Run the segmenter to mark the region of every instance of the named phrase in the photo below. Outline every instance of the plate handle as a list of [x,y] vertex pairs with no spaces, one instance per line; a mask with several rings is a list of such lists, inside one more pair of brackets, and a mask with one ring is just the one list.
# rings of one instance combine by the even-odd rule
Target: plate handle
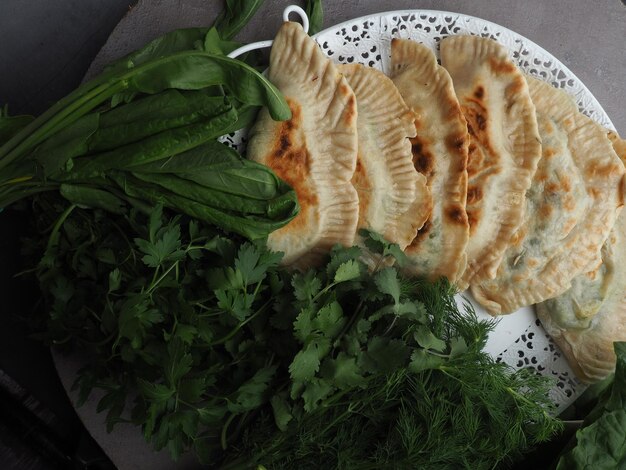
[[[305,11],[300,7],[296,5],[288,5],[283,12],[283,21],[291,21],[289,17],[291,13],[295,13],[298,15],[303,27],[304,32],[308,34],[309,26],[309,20]],[[273,40],[266,40],[245,45],[235,50],[228,54],[228,58],[235,58],[245,53],[250,51],[269,47],[273,44]]]

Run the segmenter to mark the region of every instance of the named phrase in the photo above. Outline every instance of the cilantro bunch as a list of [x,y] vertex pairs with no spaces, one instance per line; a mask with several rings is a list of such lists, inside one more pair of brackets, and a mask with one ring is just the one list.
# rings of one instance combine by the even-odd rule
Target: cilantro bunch
[[39,236],[26,244],[27,251],[39,258],[35,271],[46,300],[37,318],[42,337],[50,343],[80,353],[86,362],[75,383],[82,401],[95,389],[104,392],[97,409],[106,411],[109,429],[119,422],[131,422],[141,427],[144,437],[158,449],[167,447],[174,458],[190,450],[212,468],[249,468],[255,464],[273,468],[459,468],[489,468],[512,459],[559,429],[560,423],[552,418],[547,391],[552,383],[527,371],[513,372],[481,351],[494,323],[479,321],[471,309],[460,313],[453,298],[454,290],[445,282],[430,284],[402,275],[403,252],[374,233],[364,233],[368,251],[378,253],[379,264],[372,272],[362,260],[362,247],[334,248],[324,266],[299,274],[280,268],[281,254],[269,252],[262,243],[226,237],[217,229],[157,207],[148,214],[132,209],[114,216],[101,210],[87,210],[50,198],[34,200],[38,232],[50,235],[44,247]]

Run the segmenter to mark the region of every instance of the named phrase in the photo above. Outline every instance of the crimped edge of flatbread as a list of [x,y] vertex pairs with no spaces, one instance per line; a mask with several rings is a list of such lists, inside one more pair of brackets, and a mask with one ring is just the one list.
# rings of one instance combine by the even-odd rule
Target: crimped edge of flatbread
[[[548,305],[544,304],[537,305],[537,314],[544,327],[565,354],[568,362],[580,380],[590,383],[600,381],[614,371],[616,358],[612,342],[626,340],[626,326],[619,331],[607,330],[605,323],[607,316],[616,315],[623,311],[622,317],[626,317],[626,293],[622,293],[621,303],[617,304],[618,311],[605,312],[601,311],[595,314],[588,329],[569,331],[561,327],[554,321]],[[607,135],[621,161],[626,165],[626,140],[621,139],[614,131],[608,131]],[[626,224],[621,218],[616,224],[613,230],[623,229]],[[602,338],[603,342],[594,341],[589,339],[586,332],[593,333],[592,338]],[[622,263],[626,260],[613,259],[611,264]],[[626,232],[621,235],[626,238]],[[620,216],[625,217],[626,213]]]
[[[510,199],[516,199],[520,202],[510,206],[508,211],[501,217],[503,221],[493,243],[483,249],[475,260],[469,260],[465,271],[457,284],[462,291],[471,283],[495,277],[499,265],[513,235],[523,220],[525,191],[529,188],[541,154],[541,145],[537,127],[535,107],[528,91],[528,86],[521,72],[510,59],[506,48],[494,40],[475,36],[450,36],[441,41],[441,57],[442,63],[453,77],[455,75],[450,69],[478,62],[487,62],[493,71],[511,75],[511,83],[506,90],[506,94],[516,96],[507,109],[508,113],[515,114],[514,127],[507,135],[515,137],[511,140],[510,152],[521,163],[518,167],[518,172],[510,182]],[[445,58],[451,55],[459,57],[453,65]]]
[[393,205],[384,209],[388,211],[385,227],[376,227],[387,239],[397,244],[403,249],[408,245],[426,219],[419,211],[411,215],[411,210],[419,199],[429,198],[430,194],[426,186],[426,178],[414,169],[409,138],[415,136],[414,115],[391,80],[384,74],[378,70],[358,64],[338,65],[339,70],[347,79],[356,96],[359,118],[366,125],[375,126],[380,132],[380,140],[377,144],[379,149],[379,157],[383,159],[393,186],[385,189],[389,192]]
[[[356,99],[346,80],[338,71],[335,65],[322,52],[314,40],[305,33],[299,23],[285,22],[277,34],[270,55],[269,79],[283,92],[288,100],[292,97],[298,103],[324,103],[318,115],[311,117],[311,128],[330,136],[316,156],[311,159],[308,179],[317,195],[318,205],[312,209],[317,211],[320,226],[309,228],[318,231],[319,236],[309,248],[284,254],[283,263],[301,270],[320,263],[335,244],[353,245],[358,218],[358,196],[350,181],[356,165],[357,145],[356,121],[357,117]],[[248,156],[266,165],[271,151],[261,149],[265,142],[260,142],[261,150],[256,150],[256,135],[274,133],[280,124],[273,122],[264,108],[251,132]],[[301,232],[289,233],[290,224],[268,235],[268,247],[281,250],[280,237],[298,236]],[[317,112],[316,108],[312,106],[306,113]]]
[[[425,223],[429,222],[436,207],[440,208],[438,216],[443,220],[448,218],[448,223],[442,226],[441,244],[444,255],[437,266],[429,274],[413,270],[415,274],[426,275],[433,280],[443,276],[454,284],[465,269],[467,260],[465,251],[469,235],[469,226],[465,209],[467,193],[467,164],[469,140],[466,121],[461,111],[449,73],[437,63],[437,58],[431,49],[415,41],[393,38],[391,44],[391,63],[390,76],[393,80],[402,75],[407,74],[428,83],[430,91],[447,111],[448,121],[452,123],[449,134],[446,138],[446,146],[452,159],[449,163],[446,179],[443,186],[446,194],[445,205],[436,203],[434,199],[432,209]],[[420,250],[412,250],[410,244],[405,251],[409,257],[420,257]]]
[[[585,180],[590,182],[586,193],[596,194],[595,198],[603,198],[602,202],[594,206],[594,210],[587,211],[586,220],[592,219],[596,222],[586,224],[592,228],[583,232],[577,231],[573,240],[568,240],[567,254],[559,258],[564,261],[559,264],[553,257],[540,274],[516,283],[504,292],[497,284],[490,288],[490,279],[471,285],[472,296],[492,315],[508,314],[524,306],[530,305],[556,297],[571,288],[571,281],[576,275],[586,272],[587,268],[596,264],[601,257],[601,249],[615,223],[619,210],[624,203],[624,187],[626,179],[624,166],[602,128],[590,118],[580,113],[567,94],[540,80],[527,77],[532,96],[541,114],[545,114],[557,121],[566,122],[575,132],[575,143],[568,139],[568,147],[584,142],[595,142],[590,147],[594,153],[585,155],[585,159],[599,162],[600,175],[596,177],[595,172]],[[615,193],[615,204],[610,208],[609,199],[611,193]]]

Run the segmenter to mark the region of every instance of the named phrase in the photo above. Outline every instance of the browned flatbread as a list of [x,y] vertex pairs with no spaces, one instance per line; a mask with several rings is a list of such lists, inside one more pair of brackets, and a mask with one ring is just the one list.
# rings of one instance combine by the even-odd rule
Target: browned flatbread
[[470,226],[470,234],[467,250],[468,263],[466,270],[458,284],[463,290],[472,282],[493,277],[512,236],[520,225],[524,212],[524,198],[541,155],[541,146],[538,133],[535,109],[530,97],[525,79],[509,58],[506,49],[493,40],[472,36],[454,36],[441,40],[441,62],[450,74],[463,113],[467,121],[470,138],[468,165],[468,187],[466,208]]
[[273,121],[265,109],[261,111],[250,134],[248,157],[270,167],[283,179],[295,189],[301,209],[299,214],[286,226],[270,234],[267,245],[273,250],[285,252],[283,263],[302,269],[320,263],[334,244],[352,245],[354,241],[358,215],[358,196],[351,182],[356,167],[357,149],[357,108],[355,96],[344,77],[297,23],[285,22],[276,36],[270,56],[269,78],[286,97],[292,112],[292,119],[282,122]]
[[531,96],[536,106],[543,146],[543,155],[526,199],[527,205],[523,224],[516,232],[494,279],[473,283],[471,289],[475,298],[492,314],[510,313],[523,306],[530,305],[558,296],[567,290],[575,276],[598,264],[601,248],[615,221],[617,208],[622,206],[622,183],[624,168],[601,127],[589,118],[581,114],[569,96],[544,82],[528,77]]
[[[570,290],[560,296],[537,305],[536,311],[544,327],[566,355],[569,363],[580,379],[586,382],[595,382],[604,378],[614,371],[616,358],[613,347],[614,341],[626,341],[626,214],[622,210],[602,249],[602,263],[596,271],[574,277]],[[609,137],[622,161],[626,164],[626,141],[619,139],[615,133],[610,132]]]
[[467,153],[469,141],[466,121],[462,113],[449,75],[445,69],[437,64],[436,58],[430,48],[410,40],[393,39],[391,46],[391,65],[390,76],[408,105],[416,115],[415,125],[416,135],[412,140],[413,163],[416,169],[426,177],[433,199],[433,206],[430,216],[405,251],[411,263],[407,269],[412,274],[434,280],[443,276],[454,284],[465,269],[469,227],[465,206],[467,191]]
[[414,115],[405,103],[392,81],[380,71],[359,64],[339,65],[339,70],[347,79],[357,98],[357,112],[358,153],[356,170],[352,182],[359,196],[359,218],[358,229],[365,228],[381,234],[388,240],[399,245],[403,249],[409,244],[430,213],[432,199],[426,185],[426,178],[413,168],[410,138],[415,136]]

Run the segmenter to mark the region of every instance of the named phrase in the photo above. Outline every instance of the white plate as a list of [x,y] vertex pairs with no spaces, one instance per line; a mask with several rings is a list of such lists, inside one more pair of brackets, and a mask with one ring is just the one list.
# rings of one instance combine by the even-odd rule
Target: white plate
[[[609,117],[585,85],[565,66],[557,59],[538,45],[511,30],[479,18],[456,13],[428,10],[407,10],[382,13],[356,18],[329,28],[313,36],[323,51],[336,63],[361,63],[387,72],[389,68],[391,38],[412,39],[431,47],[438,56],[439,41],[448,35],[474,35],[492,38],[506,47],[513,61],[525,72],[566,91],[575,99],[580,110],[605,127],[615,129]],[[551,394],[559,409],[564,409],[582,393],[586,387],[578,381],[559,349],[539,324],[532,307],[524,307],[516,312],[501,317],[486,346],[487,352],[515,368],[532,366],[542,374],[554,377],[558,381]],[[457,297],[457,302],[461,307],[466,302],[471,303],[480,318],[492,319],[467,291]],[[236,135],[226,140],[242,149],[242,135]]]

